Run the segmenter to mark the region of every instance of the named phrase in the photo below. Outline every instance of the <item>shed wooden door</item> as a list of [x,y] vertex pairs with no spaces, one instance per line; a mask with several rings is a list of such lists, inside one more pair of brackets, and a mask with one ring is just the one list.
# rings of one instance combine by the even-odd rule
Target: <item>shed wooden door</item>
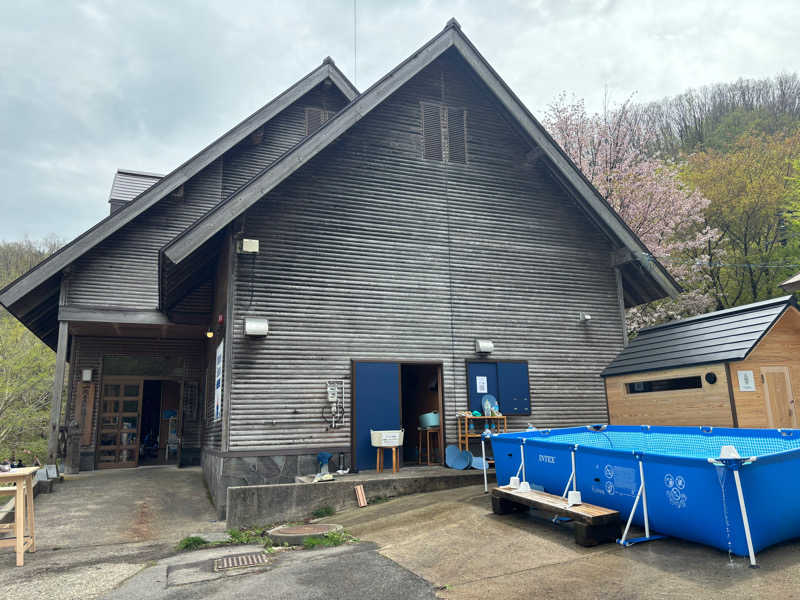
[[104,380],[102,392],[99,425],[97,464],[98,468],[132,467],[138,465],[140,414],[143,388],[141,379],[114,378]]
[[762,367],[761,371],[764,388],[764,395],[769,426],[775,428],[797,428],[797,418],[788,367]]

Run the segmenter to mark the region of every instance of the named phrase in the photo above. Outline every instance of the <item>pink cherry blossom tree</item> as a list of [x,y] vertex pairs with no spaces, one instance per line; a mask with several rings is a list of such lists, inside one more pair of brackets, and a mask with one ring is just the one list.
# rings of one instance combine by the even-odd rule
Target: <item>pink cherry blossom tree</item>
[[678,176],[678,165],[648,152],[652,139],[641,113],[628,101],[612,110],[606,105],[601,113],[588,113],[582,100],[561,95],[548,107],[543,124],[584,174],[645,244],[654,258],[660,260],[686,291],[678,299],[668,299],[629,309],[627,317],[627,326],[630,334],[647,325],[702,313],[711,309],[714,303],[708,291],[708,278],[704,264],[708,262],[705,250],[717,233],[707,227],[703,213],[710,202],[700,194],[683,185]]

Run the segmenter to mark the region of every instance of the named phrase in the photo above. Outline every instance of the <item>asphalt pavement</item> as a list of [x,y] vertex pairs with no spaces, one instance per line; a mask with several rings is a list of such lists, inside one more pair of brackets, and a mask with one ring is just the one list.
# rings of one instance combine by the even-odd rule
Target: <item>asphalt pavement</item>
[[231,599],[331,600],[357,598],[389,600],[420,600],[437,598],[433,587],[423,579],[379,553],[375,544],[364,542],[317,550],[298,550],[280,551],[267,556],[267,565],[233,570],[223,575],[213,572],[214,558],[263,550],[257,546],[226,547],[182,554],[165,560],[143,570],[129,579],[120,587],[104,596],[108,600],[138,600]]

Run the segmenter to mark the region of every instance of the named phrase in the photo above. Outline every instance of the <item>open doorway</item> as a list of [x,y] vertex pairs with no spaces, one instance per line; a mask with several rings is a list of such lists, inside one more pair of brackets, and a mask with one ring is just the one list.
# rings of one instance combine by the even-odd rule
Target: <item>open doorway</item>
[[144,380],[143,389],[141,420],[141,440],[139,450],[139,459],[138,464],[142,466],[159,464],[159,443],[158,443],[160,424],[159,416],[161,407],[161,381]]
[[141,443],[139,449],[139,466],[171,464],[177,464],[179,447],[180,383],[166,380],[144,380],[143,387],[141,422]]
[[[405,466],[411,466],[419,463],[419,439],[420,415],[436,412],[439,416],[439,435],[431,435],[431,459],[440,462],[443,450],[441,419],[443,414],[442,397],[441,364],[420,363],[418,364],[401,364],[402,427],[405,431],[403,450],[403,459]],[[427,448],[427,431],[422,431],[422,449]],[[423,452],[426,465],[428,459]]]

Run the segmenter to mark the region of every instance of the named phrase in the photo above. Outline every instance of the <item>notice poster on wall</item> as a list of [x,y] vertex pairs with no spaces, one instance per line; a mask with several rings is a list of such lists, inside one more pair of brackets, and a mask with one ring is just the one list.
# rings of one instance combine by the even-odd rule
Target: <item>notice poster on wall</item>
[[739,386],[739,390],[742,392],[755,392],[756,390],[754,374],[752,370],[744,370],[742,371],[737,371]]
[[477,393],[482,394],[488,393],[488,381],[486,376],[476,376],[476,387]]
[[214,421],[220,420],[222,416],[222,398],[223,374],[224,352],[224,340],[221,340],[216,350],[215,370],[214,389]]

